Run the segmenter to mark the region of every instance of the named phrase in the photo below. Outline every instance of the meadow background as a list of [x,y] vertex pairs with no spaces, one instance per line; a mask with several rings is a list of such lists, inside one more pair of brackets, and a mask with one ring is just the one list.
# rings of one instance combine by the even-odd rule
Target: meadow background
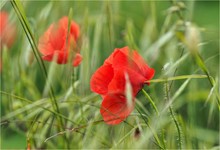
[[[149,1],[145,0],[139,1],[21,1],[11,2],[2,0],[0,9],[6,11],[10,14],[10,21],[16,25],[17,32],[13,46],[9,50],[6,46],[1,51],[2,67],[1,74],[1,100],[1,149],[23,149],[29,146],[34,149],[74,149],[104,148],[119,149],[199,149],[219,149],[219,106],[218,102],[219,94],[219,1],[180,1],[176,0],[164,1]],[[176,76],[184,76],[184,80],[178,80],[152,83],[144,88],[147,92],[157,107],[159,114],[157,114],[146,96],[141,91],[137,96],[137,100],[135,109],[125,122],[115,126],[109,126],[103,122],[99,110],[102,98],[90,90],[90,77],[98,67],[102,65],[104,60],[113,52],[114,48],[118,48],[128,46],[137,50],[150,66],[156,70],[154,79],[164,79]],[[24,10],[24,15],[33,35],[33,39],[38,43],[39,37],[44,33],[51,23],[56,22],[63,16],[69,16],[80,25],[80,47],[83,60],[79,66],[74,68],[69,64],[61,65],[51,62],[44,62],[48,76],[46,80],[42,70],[37,61],[30,43],[13,5],[19,3],[18,11]],[[60,112],[53,111],[50,93],[50,87],[47,83],[51,84]],[[209,78],[200,78],[200,75],[207,75],[207,71],[215,82],[211,86]],[[192,79],[185,75],[199,75]],[[61,118],[63,124],[56,118]],[[58,136],[50,137],[59,133]]]

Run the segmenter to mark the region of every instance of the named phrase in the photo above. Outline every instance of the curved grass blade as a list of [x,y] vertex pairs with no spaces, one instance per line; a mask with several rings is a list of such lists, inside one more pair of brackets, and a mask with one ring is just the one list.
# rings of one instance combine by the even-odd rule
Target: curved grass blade
[[[69,119],[65,116],[59,113],[57,113],[57,112],[44,107],[39,105],[36,105],[36,107],[39,107],[47,111],[51,112],[51,113],[60,117],[64,119],[73,123],[73,124],[77,124],[76,123]],[[33,101],[20,97],[3,91],[0,91],[1,94],[7,95],[20,100],[24,101],[28,103],[33,103]]]
[[[27,37],[29,41],[36,59],[40,67],[42,72],[43,72],[43,75],[47,82],[50,82],[47,79],[47,73],[46,68],[38,50],[36,42],[32,32],[29,24],[27,20],[27,18],[25,14],[24,9],[20,1],[18,0],[12,0],[11,3],[15,11],[16,12],[19,19]],[[51,85],[50,83],[50,91],[51,103],[53,107],[54,111],[56,111],[59,115],[60,113],[59,108]],[[58,117],[58,119],[62,128],[64,127],[63,124],[62,118],[60,117]]]
[[148,99],[153,107],[157,114],[158,116],[159,114],[159,113],[157,108],[154,102],[147,92],[143,89],[142,90],[142,91],[147,99]]
[[150,125],[143,115],[140,111],[136,105],[136,110],[137,110],[141,117],[144,121],[151,131],[153,135],[155,140],[156,140],[155,143],[160,149],[164,149],[163,146],[162,146],[158,136],[155,132],[151,127]]
[[[179,123],[176,118],[173,110],[171,104],[169,107],[169,111],[171,115],[171,119],[172,118],[177,130],[178,136],[178,141],[179,149],[182,149],[182,142],[181,129]],[[170,90],[170,86],[167,81],[165,84],[165,99],[168,101],[170,101],[170,93],[169,95]]]
[[148,82],[153,83],[157,83],[171,81],[179,80],[188,79],[197,79],[208,78],[208,76],[206,75],[198,75],[194,74],[196,75],[186,75],[171,77],[166,78],[162,79],[164,78],[160,79],[154,79],[146,81],[146,84]]

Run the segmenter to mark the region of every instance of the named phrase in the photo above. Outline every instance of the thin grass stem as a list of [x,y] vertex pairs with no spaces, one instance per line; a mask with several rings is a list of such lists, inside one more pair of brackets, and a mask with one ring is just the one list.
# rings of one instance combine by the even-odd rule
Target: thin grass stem
[[208,76],[206,75],[200,75],[194,74],[196,75],[186,75],[171,77],[158,79],[154,79],[145,81],[145,83],[150,83],[148,82],[153,83],[157,83],[171,81],[179,80],[190,79],[197,79],[208,78]]
[[142,91],[145,96],[150,102],[157,114],[158,116],[159,114],[158,110],[154,102],[147,92],[143,89],[142,90]]
[[137,106],[136,109],[139,113],[146,124],[149,128],[153,135],[155,140],[156,140],[155,144],[162,149],[164,149],[163,146],[162,146],[158,136],[153,130],[148,122],[138,108]]
[[[22,5],[20,1],[18,0],[12,0],[11,3],[19,19],[27,37],[29,41],[36,59],[43,73],[43,75],[47,82],[50,82],[47,79],[47,73],[46,68],[38,50],[36,42],[32,32],[26,16]],[[57,103],[56,100],[54,92],[50,83],[49,83],[50,91],[51,103],[53,107],[54,110],[59,114],[60,114],[59,108]],[[60,115],[57,117],[59,122],[60,122],[61,128],[64,128],[64,123],[63,125],[62,116],[61,118]],[[60,127],[57,129],[60,130]]]

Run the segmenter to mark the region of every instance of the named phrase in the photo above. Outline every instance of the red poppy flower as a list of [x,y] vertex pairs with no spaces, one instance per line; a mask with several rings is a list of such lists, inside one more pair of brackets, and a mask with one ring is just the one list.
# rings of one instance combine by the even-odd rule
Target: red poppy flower
[[133,111],[134,107],[134,102],[132,99],[132,103],[130,107],[127,103],[127,102],[126,98],[124,94],[124,92],[117,92],[115,93],[110,93],[108,94],[104,97],[100,111],[100,112],[103,117],[104,121],[108,124],[118,124],[124,120],[125,119],[126,119],[129,114]]
[[[68,17],[64,16],[66,17],[61,18],[57,24],[53,23],[41,37],[40,37],[38,46],[39,50],[43,55],[43,59],[47,61],[51,61],[55,59],[58,64],[65,64],[67,63],[70,56],[70,55],[73,56],[72,65],[74,66],[78,66],[82,60],[82,56],[79,53],[79,51],[76,45],[76,43],[80,33],[78,24],[77,24],[73,21],[71,21],[69,35],[68,32]],[[74,52],[71,55],[70,52]]]
[[[91,90],[103,96],[102,106],[100,111],[103,117],[104,121],[108,124],[117,124],[121,122],[131,113],[134,108],[134,98],[138,92],[143,86],[146,81],[151,79],[154,75],[154,69],[150,68],[145,62],[143,58],[136,51],[132,51],[127,47],[122,48],[115,49],[113,53],[106,59],[104,63],[93,75],[91,79]],[[132,106],[129,106],[125,95],[126,87],[126,74],[128,77],[129,81],[132,88]]]
[[5,45],[8,47],[11,47],[12,43],[13,44],[16,34],[16,30],[15,26],[11,23],[9,21],[9,17],[7,12],[3,11],[1,11],[0,14],[0,41],[1,49],[2,49],[4,44]]

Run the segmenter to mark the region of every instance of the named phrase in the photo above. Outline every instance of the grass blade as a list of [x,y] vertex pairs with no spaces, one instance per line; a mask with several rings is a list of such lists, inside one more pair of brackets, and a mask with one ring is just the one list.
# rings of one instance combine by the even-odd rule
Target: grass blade
[[150,102],[157,114],[158,116],[159,114],[158,110],[154,102],[147,92],[143,89],[142,90],[142,91],[145,96]]

